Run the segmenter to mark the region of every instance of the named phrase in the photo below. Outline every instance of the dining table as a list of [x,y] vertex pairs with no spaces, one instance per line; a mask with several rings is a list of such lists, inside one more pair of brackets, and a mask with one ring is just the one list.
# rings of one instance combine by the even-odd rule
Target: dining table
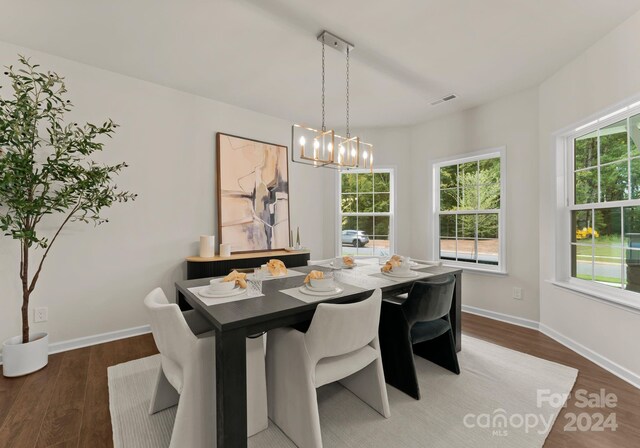
[[[246,338],[262,334],[276,328],[298,325],[310,321],[319,303],[351,303],[369,297],[375,289],[382,289],[383,300],[398,300],[398,295],[409,291],[415,281],[453,275],[456,279],[452,306],[449,314],[453,328],[457,351],[461,350],[461,301],[462,269],[452,267],[418,264],[411,269],[415,276],[409,277],[391,277],[381,273],[378,259],[358,261],[353,269],[334,269],[331,265],[305,266],[288,270],[288,275],[282,278],[269,276],[249,276],[249,286],[250,292],[237,297],[224,299],[206,298],[201,291],[208,286],[211,278],[201,278],[175,282],[176,301],[181,307],[190,306],[203,315],[211,324],[215,332],[215,364],[216,402],[217,448],[242,448],[247,446]],[[313,269],[333,274],[334,279],[342,291],[334,296],[309,296],[301,294],[299,288],[304,285],[305,276]]]

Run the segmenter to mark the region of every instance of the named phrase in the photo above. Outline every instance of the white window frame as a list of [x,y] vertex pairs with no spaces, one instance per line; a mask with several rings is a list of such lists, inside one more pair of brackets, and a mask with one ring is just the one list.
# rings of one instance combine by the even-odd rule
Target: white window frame
[[[593,281],[576,278],[571,276],[571,249],[572,233],[571,224],[571,211],[581,209],[613,208],[640,205],[640,199],[628,199],[619,201],[603,202],[598,202],[591,204],[575,204],[574,168],[573,145],[575,138],[585,135],[640,113],[640,96],[635,97],[617,104],[567,128],[558,132],[553,135],[556,167],[556,221],[555,244],[557,248],[555,260],[555,278],[551,282],[556,285],[579,293],[587,297],[607,302],[613,305],[628,309],[640,310],[640,293],[601,284]],[[632,138],[628,129],[628,139]],[[628,169],[628,176],[632,175]]]
[[[389,216],[390,227],[389,232],[389,250],[392,255],[395,250],[395,246],[396,236],[395,231],[396,227],[395,222],[396,192],[395,172],[396,166],[374,166],[373,173],[387,172],[390,173],[390,185],[391,189],[390,193],[391,203],[389,212],[361,213],[366,216]],[[341,201],[342,197],[342,186],[341,177],[342,173],[349,174],[364,174],[371,173],[371,169],[350,169],[352,170],[336,171],[337,196],[336,207],[336,215],[337,219],[336,226],[336,238],[335,253],[338,257],[342,252],[342,220],[343,216],[357,216],[362,214],[360,213],[342,213]],[[364,257],[370,257],[367,255],[361,255]],[[375,255],[370,256],[375,258]]]
[[[431,162],[432,183],[431,190],[432,206],[429,223],[432,230],[431,245],[431,259],[442,261],[445,266],[460,267],[466,270],[489,273],[502,274],[507,274],[506,249],[506,204],[507,200],[506,191],[506,146],[491,148],[435,160]],[[444,214],[458,214],[467,213],[471,214],[498,213],[499,233],[499,257],[497,265],[493,265],[444,259],[440,259],[440,168],[447,166],[488,159],[500,157],[500,208],[491,210],[469,210],[450,212]]]

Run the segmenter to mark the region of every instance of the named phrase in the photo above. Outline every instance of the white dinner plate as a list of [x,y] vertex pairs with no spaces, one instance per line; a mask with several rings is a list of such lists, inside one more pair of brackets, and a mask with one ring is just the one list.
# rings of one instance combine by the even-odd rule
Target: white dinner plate
[[390,271],[391,272],[383,272],[383,274],[391,277],[400,278],[411,278],[419,276],[419,273],[412,271],[404,272],[402,273]]
[[237,287],[230,291],[211,291],[207,289],[203,289],[197,293],[200,295],[207,298],[225,298],[237,296],[246,293],[246,289]]
[[[413,268],[414,267],[419,266],[420,264],[412,260],[409,262],[409,266]],[[388,260],[385,262],[381,264],[386,264],[384,263],[391,261],[389,260]]]
[[333,290],[327,291],[321,291],[313,290],[305,285],[304,285],[299,288],[299,291],[305,294],[315,296],[327,296],[338,295],[342,293],[344,289],[337,287]]
[[309,283],[304,285],[306,286],[306,287],[315,292],[328,292],[335,291],[336,287],[334,285],[334,287],[330,289],[326,288],[318,288],[313,286]]
[[357,265],[355,262],[354,264],[349,266],[344,264],[337,267],[333,261],[331,263],[330,261],[330,266],[335,269],[352,269],[358,266]]

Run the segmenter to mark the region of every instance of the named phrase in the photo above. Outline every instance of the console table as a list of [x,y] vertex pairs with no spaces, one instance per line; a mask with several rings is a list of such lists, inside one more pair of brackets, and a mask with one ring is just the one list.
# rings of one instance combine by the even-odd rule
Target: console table
[[209,258],[205,258],[194,256],[186,258],[187,264],[187,280],[211,277],[224,276],[234,269],[255,268],[267,263],[271,259],[278,259],[284,262],[287,267],[295,267],[306,266],[307,262],[310,258],[310,251],[292,251],[279,250],[275,251],[255,252],[233,254],[229,257],[216,256]]

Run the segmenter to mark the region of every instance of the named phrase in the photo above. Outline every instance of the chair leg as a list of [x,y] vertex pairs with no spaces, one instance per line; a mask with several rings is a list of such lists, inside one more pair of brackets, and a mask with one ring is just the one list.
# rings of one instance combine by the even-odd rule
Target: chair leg
[[[342,385],[386,418],[390,418],[390,410],[381,356],[361,370],[340,381]],[[376,349],[379,350],[377,339],[374,343]]]
[[247,360],[247,435],[249,437],[268,428],[267,401],[266,377],[264,336],[257,338],[249,338],[246,340]]
[[396,305],[385,306],[385,302],[383,302],[379,331],[379,339],[385,380],[389,384],[416,399],[420,400],[420,392],[409,333],[408,325],[401,313],[400,307]]
[[[209,448],[216,445],[215,393],[212,389],[214,384],[210,377],[206,378],[201,375],[188,373],[179,401],[170,444],[170,448]],[[210,383],[210,387],[205,383]]]
[[179,398],[179,394],[169,382],[166,377],[161,366],[160,365],[157,377],[156,382],[151,399],[148,414],[153,414],[178,404]]
[[269,418],[300,448],[322,448],[322,443],[316,389],[312,381],[313,372],[309,362],[305,362],[308,357],[305,350],[303,335],[295,330],[291,329],[277,329],[268,333],[267,340],[267,385]]
[[450,330],[435,339],[418,343],[413,346],[413,350],[415,354],[436,364],[456,374],[460,374],[460,369],[455,348],[456,348],[453,336],[453,332]]

